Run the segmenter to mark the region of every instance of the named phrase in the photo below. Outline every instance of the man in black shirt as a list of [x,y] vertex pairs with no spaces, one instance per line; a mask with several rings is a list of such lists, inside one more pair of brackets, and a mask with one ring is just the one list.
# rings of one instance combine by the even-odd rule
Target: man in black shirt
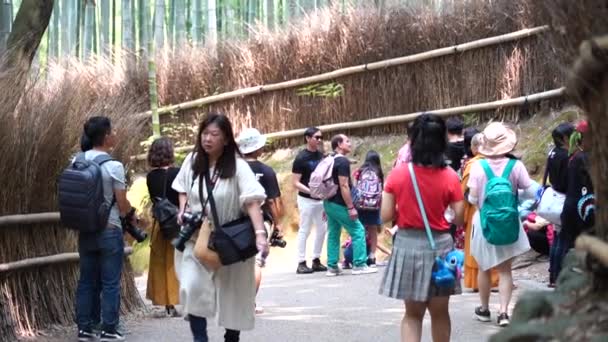
[[[267,139],[257,129],[251,128],[243,131],[240,135],[238,141],[240,151],[243,155],[262,186],[266,193],[266,199],[262,207],[266,226],[270,221],[273,225],[273,229],[278,231],[278,237],[283,237],[283,229],[281,223],[284,212],[279,185],[276,174],[272,168],[258,160],[262,152]],[[257,255],[256,260],[255,276],[256,282],[256,294],[259,289],[262,275],[261,268],[265,266],[266,255]],[[256,306],[256,313],[262,313],[261,307]]]
[[448,143],[446,152],[446,156],[450,163],[450,167],[458,172],[461,167],[461,162],[465,152],[464,137],[463,133],[464,129],[464,122],[458,117],[449,117],[446,121]]
[[353,262],[352,275],[372,273],[378,272],[376,268],[371,268],[367,266],[367,251],[365,239],[365,228],[359,220],[357,211],[353,204],[351,194],[352,184],[351,177],[350,162],[346,155],[351,152],[351,145],[350,140],[346,135],[340,134],[332,138],[332,148],[335,153],[332,174],[334,184],[338,184],[338,191],[334,196],[324,201],[324,207],[327,215],[328,223],[328,244],[327,248],[328,260],[328,265],[327,276],[337,276],[343,272],[338,266],[338,262],[340,247],[340,240],[342,227],[344,227],[350,235],[352,239],[353,253]]
[[[301,274],[308,274],[317,271],[326,271],[327,269],[320,261],[321,254],[326,232],[326,224],[324,218],[323,202],[320,199],[312,198],[308,186],[310,176],[323,157],[321,150],[323,142],[323,136],[321,131],[315,127],[309,127],[305,132],[306,148],[298,153],[294,161],[292,169],[292,183],[298,191],[297,202],[300,217],[299,228],[297,239],[298,257],[298,265],[296,273]],[[312,268],[308,267],[306,261],[306,243],[313,224],[316,226],[316,236],[314,242]]]

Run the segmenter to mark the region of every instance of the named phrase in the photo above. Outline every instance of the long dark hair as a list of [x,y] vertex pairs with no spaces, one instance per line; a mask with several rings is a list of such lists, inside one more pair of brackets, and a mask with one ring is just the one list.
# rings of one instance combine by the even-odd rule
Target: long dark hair
[[431,113],[424,113],[416,118],[412,126],[411,131],[410,143],[412,155],[412,161],[416,164],[427,166],[442,168],[447,166],[445,155],[445,151],[447,147],[447,143],[446,126],[444,120],[440,117]]
[[80,140],[80,146],[83,153],[96,147],[101,146],[104,144],[105,137],[111,133],[111,122],[109,118],[104,116],[95,116],[88,119],[85,123],[83,127],[83,133]]
[[362,170],[369,169],[373,170],[378,176],[383,184],[384,180],[384,176],[383,171],[381,165],[380,157],[379,153],[373,150],[369,150],[366,155],[365,160],[360,169]]
[[215,166],[219,173],[219,177],[224,179],[233,177],[236,173],[236,155],[242,156],[239,151],[238,146],[235,140],[231,123],[226,115],[218,113],[210,113],[200,122],[196,140],[196,144],[194,149],[195,157],[192,167],[195,176],[203,174],[209,171],[209,157],[202,146],[201,135],[209,125],[216,124],[223,134],[226,141],[226,145],[222,153]]
[[565,146],[563,141],[564,139],[569,140],[571,135],[575,130],[574,125],[568,122],[565,122],[558,125],[552,132],[552,136],[555,146],[555,147],[568,149],[570,146]]

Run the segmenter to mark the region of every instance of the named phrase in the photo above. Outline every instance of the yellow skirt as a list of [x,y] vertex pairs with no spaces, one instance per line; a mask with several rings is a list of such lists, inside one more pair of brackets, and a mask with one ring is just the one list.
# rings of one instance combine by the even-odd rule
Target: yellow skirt
[[165,306],[179,304],[179,283],[176,276],[174,261],[174,249],[169,240],[165,240],[161,234],[158,226],[155,224],[152,231],[150,252],[149,269],[146,296],[154,305]]
[[[464,270],[464,287],[476,290],[478,289],[478,266],[476,261],[471,254],[471,244],[472,224],[473,218],[476,208],[468,203],[465,206],[465,247],[464,251],[465,255]],[[497,287],[499,278],[498,273],[495,269],[491,269],[491,287]]]

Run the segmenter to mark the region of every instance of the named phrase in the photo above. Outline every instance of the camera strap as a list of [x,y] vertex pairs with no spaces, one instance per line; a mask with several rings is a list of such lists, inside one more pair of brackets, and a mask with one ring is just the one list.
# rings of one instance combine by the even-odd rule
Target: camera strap
[[[214,228],[215,226],[218,230],[220,226],[219,223],[219,217],[217,214],[216,206],[213,195],[213,190],[218,178],[219,174],[219,170],[217,168],[214,172],[213,178],[211,181],[209,177],[209,172],[205,172],[204,179],[206,184],[207,192],[207,197],[205,201],[205,205],[203,207],[203,211],[205,208],[208,201],[210,205]],[[202,196],[202,181],[199,181],[199,197]]]

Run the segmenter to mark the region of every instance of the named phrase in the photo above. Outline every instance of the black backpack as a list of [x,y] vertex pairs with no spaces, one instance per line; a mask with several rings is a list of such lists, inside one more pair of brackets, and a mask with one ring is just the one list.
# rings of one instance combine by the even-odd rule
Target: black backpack
[[79,153],[71,164],[60,175],[58,181],[58,195],[59,209],[61,221],[64,225],[71,229],[77,230],[82,233],[89,233],[101,231],[106,228],[111,209],[115,202],[115,197],[111,203],[107,203],[104,196],[102,173],[101,165],[109,161],[114,160],[107,154],[103,154],[98,156],[92,160],[85,160],[85,153]]

